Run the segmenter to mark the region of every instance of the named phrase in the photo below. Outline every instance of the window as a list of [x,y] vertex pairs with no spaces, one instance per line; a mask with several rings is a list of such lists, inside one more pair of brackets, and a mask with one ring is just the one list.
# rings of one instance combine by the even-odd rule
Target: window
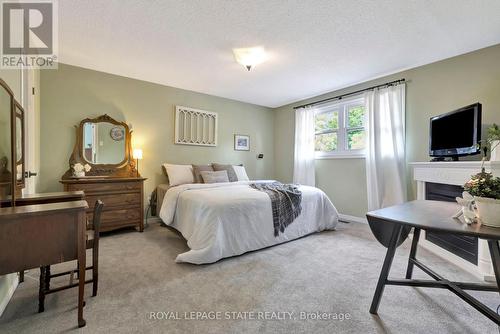
[[355,99],[357,100],[341,101],[327,106],[319,107],[315,116],[315,149],[317,158],[328,157],[347,157],[362,156],[364,152],[366,138],[365,137],[366,132],[365,125],[365,109],[363,99]]

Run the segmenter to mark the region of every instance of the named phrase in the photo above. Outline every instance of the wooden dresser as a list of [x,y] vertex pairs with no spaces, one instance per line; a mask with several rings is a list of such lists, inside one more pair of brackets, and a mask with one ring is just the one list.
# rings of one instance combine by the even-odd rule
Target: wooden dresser
[[144,228],[144,216],[143,185],[145,178],[139,177],[122,178],[102,177],[83,177],[85,178],[64,179],[60,181],[64,186],[65,191],[84,191],[86,200],[89,206],[87,213],[87,218],[92,219],[94,205],[97,199],[103,200],[104,206],[101,218],[101,232],[109,231],[126,227],[134,227],[142,232]]

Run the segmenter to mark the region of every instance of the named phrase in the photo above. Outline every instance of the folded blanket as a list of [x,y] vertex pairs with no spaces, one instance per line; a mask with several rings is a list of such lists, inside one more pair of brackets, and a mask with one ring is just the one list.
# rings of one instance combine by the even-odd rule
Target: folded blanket
[[274,236],[277,237],[281,231],[282,234],[286,227],[292,223],[300,214],[302,210],[301,202],[302,200],[302,194],[296,185],[288,184],[283,184],[279,182],[274,182],[272,183],[256,183],[250,184],[250,187],[263,192],[267,193],[271,200],[274,230]]

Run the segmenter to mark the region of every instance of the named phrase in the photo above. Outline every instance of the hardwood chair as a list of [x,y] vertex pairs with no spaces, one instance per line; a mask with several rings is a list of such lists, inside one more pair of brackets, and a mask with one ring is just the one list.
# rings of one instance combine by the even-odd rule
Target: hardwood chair
[[[46,295],[78,286],[78,282],[73,282],[75,273],[78,278],[78,270],[76,269],[55,274],[51,274],[50,266],[44,266],[40,268],[39,304],[39,312],[44,312],[44,303]],[[86,268],[86,270],[92,270],[92,279],[86,280],[85,284],[93,283],[93,289],[92,296],[96,296],[98,287],[98,264],[99,242],[100,225],[101,213],[104,206],[102,200],[97,200],[94,207],[92,224],[87,221],[86,245],[86,249],[92,249],[92,266]],[[50,287],[50,282],[51,278],[63,276],[66,275],[70,275],[70,280],[69,284],[52,289]]]

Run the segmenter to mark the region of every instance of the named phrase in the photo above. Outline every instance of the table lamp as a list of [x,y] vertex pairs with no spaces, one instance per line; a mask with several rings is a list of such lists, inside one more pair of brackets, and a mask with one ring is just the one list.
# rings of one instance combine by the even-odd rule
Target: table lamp
[[139,160],[142,160],[143,158],[143,153],[142,149],[138,148],[134,148],[136,149],[133,149],[133,159],[137,160],[136,161],[136,167],[137,177],[139,177]]

